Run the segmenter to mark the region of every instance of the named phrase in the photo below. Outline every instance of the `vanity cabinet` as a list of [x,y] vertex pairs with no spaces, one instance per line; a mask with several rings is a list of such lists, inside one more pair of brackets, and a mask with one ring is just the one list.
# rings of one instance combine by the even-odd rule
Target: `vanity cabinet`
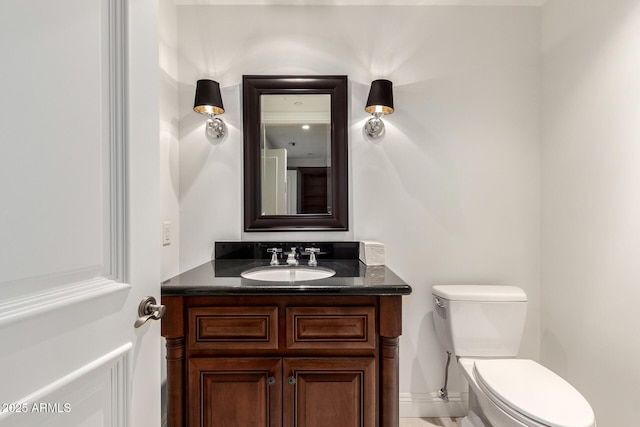
[[328,426],[345,427],[375,426],[375,359],[368,358],[194,358],[189,361],[187,390],[189,402],[188,425],[212,427],[224,426],[287,427],[324,427]]
[[168,426],[176,427],[398,427],[398,338],[401,333],[401,295],[307,295],[173,296],[161,298],[167,310],[162,322],[162,333],[167,340]]

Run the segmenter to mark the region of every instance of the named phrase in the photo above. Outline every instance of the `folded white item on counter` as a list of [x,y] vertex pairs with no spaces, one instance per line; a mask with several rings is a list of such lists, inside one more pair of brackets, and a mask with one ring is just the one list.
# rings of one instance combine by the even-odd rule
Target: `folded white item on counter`
[[379,242],[371,241],[360,241],[359,252],[359,259],[366,265],[385,265],[385,253],[384,244]]

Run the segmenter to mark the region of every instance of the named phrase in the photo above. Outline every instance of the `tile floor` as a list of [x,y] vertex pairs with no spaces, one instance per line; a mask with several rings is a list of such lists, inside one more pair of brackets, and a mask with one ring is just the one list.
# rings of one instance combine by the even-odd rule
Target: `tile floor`
[[460,427],[460,418],[401,418],[399,423],[400,427]]

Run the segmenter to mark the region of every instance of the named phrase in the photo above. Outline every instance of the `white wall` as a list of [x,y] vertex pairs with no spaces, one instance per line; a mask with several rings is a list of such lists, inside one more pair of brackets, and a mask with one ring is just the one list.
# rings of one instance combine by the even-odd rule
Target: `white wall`
[[179,274],[180,221],[179,208],[179,131],[178,88],[177,35],[177,16],[173,0],[158,1],[159,13],[159,30],[160,84],[159,93],[160,103],[159,107],[160,119],[160,182],[161,200],[160,213],[161,221],[170,223],[171,244],[163,245],[161,251],[161,279],[165,280]]
[[640,418],[640,371],[634,363],[640,359],[638,307],[640,299],[640,190],[640,57],[637,52],[640,41],[640,2],[636,0],[552,0],[542,11],[543,50],[544,132],[542,153],[543,179],[543,262],[541,358],[544,363],[574,384],[587,398],[595,410],[599,427],[637,426]]
[[[437,415],[446,409],[435,396],[443,378],[444,358],[432,331],[431,285],[447,283],[487,283],[520,285],[528,292],[531,301],[522,354],[537,359],[539,339],[540,202],[539,187],[539,81],[540,13],[539,8],[479,7],[225,6],[178,6],[179,174],[180,216],[180,272],[210,260],[215,240],[267,240],[274,239],[325,240],[378,239],[386,244],[387,264],[414,287],[414,294],[404,299],[404,333],[401,343],[401,370],[402,416]],[[241,79],[243,74],[345,74],[349,76],[350,110],[350,230],[346,232],[314,233],[244,233],[242,221],[242,136]],[[191,110],[195,85],[198,78],[213,78],[221,83],[229,135],[215,144],[204,137],[204,118]],[[362,127],[367,118],[364,108],[370,82],[377,77],[394,81],[396,113],[385,118],[387,133],[382,141],[374,145],[363,138]],[[454,412],[461,385],[454,366],[450,387]]]
[[[173,0],[158,1],[158,14],[159,24],[158,33],[159,51],[159,142],[160,218],[162,222],[170,222],[171,243],[167,245],[163,244],[160,251],[161,263],[160,279],[163,281],[180,273],[179,264],[180,231],[179,194],[179,115],[177,45],[177,21],[176,6]],[[167,408],[166,357],[166,339],[161,338],[162,345],[160,351],[162,361],[161,366],[161,404],[162,426],[167,426]],[[158,232],[163,233],[162,226],[158,223]]]

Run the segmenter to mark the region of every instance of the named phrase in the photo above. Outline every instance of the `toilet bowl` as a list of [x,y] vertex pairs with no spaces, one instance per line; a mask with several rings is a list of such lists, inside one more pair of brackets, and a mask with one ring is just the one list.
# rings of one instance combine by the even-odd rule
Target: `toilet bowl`
[[526,294],[520,288],[504,286],[462,286],[434,286],[433,293],[435,306],[434,323],[438,340],[445,349],[455,355],[459,365],[469,385],[469,413],[462,420],[462,427],[596,427],[593,411],[586,399],[572,386],[558,375],[533,360],[515,358],[518,350],[526,313]]

